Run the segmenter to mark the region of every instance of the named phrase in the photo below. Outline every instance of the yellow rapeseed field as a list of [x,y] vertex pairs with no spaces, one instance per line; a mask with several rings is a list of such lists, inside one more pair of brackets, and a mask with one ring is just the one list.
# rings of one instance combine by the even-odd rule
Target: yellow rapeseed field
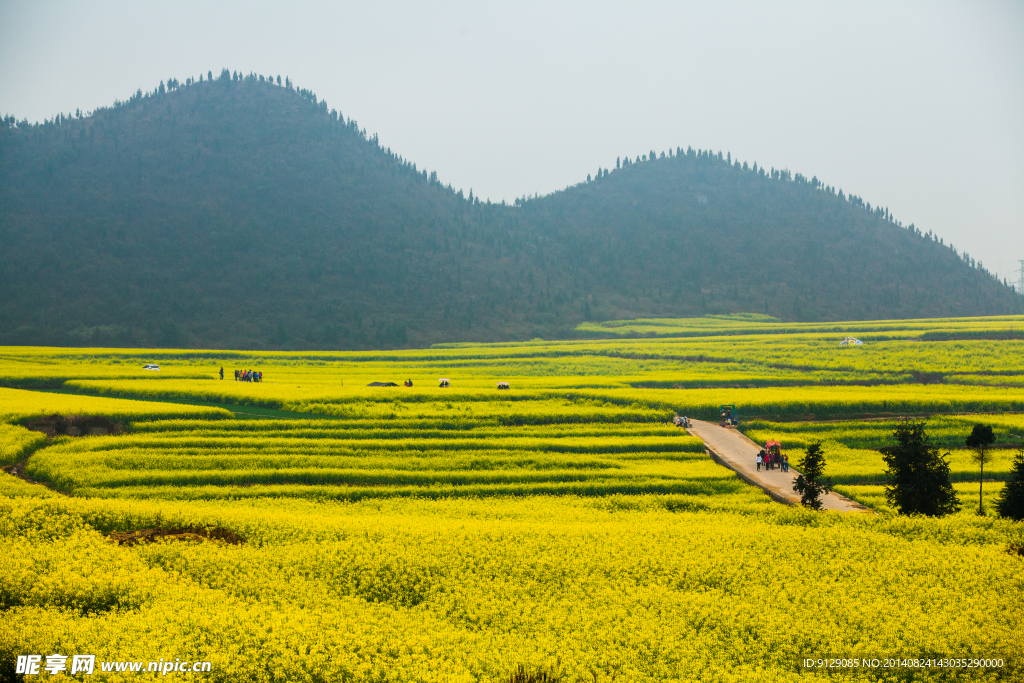
[[67,394],[47,393],[5,388],[0,387],[0,421],[9,422],[25,421],[31,418],[50,414],[101,415],[125,421],[180,417],[203,417],[209,419],[231,417],[231,413],[221,408],[107,398]]
[[[1024,365],[1013,331],[1023,318],[792,325],[752,319],[630,322],[594,326],[609,339],[452,346],[393,352],[270,352],[9,348],[0,350],[0,384],[0,416],[0,464],[37,482],[0,473],[0,677],[12,678],[19,655],[96,655],[96,680],[137,680],[138,673],[99,670],[104,662],[209,661],[211,681],[506,682],[517,670],[563,682],[797,681],[818,678],[882,681],[1024,680],[1024,524],[991,515],[1002,481],[985,483],[987,516],[973,515],[978,493],[963,440],[975,422],[991,423],[1003,448],[1024,428]],[[735,404],[752,439],[779,438],[794,457],[812,441],[822,441],[839,491],[873,508],[873,514],[817,513],[776,503],[705,456],[702,442],[670,423],[675,414],[715,419],[720,404]],[[896,516],[884,503],[880,454],[901,414],[926,417],[935,443],[948,450],[964,511],[941,519]],[[126,428],[114,435],[48,437],[25,426],[52,414],[107,416]],[[1010,449],[1000,448],[985,477],[1006,479]],[[263,370],[263,383],[234,382],[234,369]],[[167,535],[133,545],[116,542],[144,529]],[[838,333],[862,335],[864,347],[838,348]],[[823,670],[805,664],[832,658],[857,666]],[[993,666],[951,666],[977,660]]]

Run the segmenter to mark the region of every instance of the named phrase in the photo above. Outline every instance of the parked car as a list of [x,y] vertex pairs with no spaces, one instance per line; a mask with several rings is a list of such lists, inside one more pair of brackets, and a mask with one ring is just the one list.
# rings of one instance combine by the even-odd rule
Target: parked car
[[142,368],[148,370],[159,371],[160,369],[159,365],[153,364],[147,364]]

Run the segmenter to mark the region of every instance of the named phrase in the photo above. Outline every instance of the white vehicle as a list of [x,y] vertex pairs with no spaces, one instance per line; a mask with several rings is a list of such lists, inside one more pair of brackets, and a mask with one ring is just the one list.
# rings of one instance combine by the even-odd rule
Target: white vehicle
[[148,364],[143,367],[143,369],[155,371],[159,371],[160,369],[159,365],[153,364]]

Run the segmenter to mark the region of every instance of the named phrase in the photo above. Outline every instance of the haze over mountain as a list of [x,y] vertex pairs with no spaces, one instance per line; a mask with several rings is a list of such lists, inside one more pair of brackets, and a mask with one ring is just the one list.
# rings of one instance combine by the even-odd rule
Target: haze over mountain
[[583,320],[738,312],[766,313],[787,320],[843,320],[1022,313],[1024,299],[961,254],[879,209],[798,174],[753,167],[704,151],[677,148],[621,161],[574,187],[510,205],[490,204],[441,184],[435,175],[401,158],[308,92],[261,77],[224,73],[198,83],[171,83],[85,116],[59,117],[37,126],[6,119],[0,130],[0,343],[235,348],[362,348],[423,345],[446,341],[567,336]]

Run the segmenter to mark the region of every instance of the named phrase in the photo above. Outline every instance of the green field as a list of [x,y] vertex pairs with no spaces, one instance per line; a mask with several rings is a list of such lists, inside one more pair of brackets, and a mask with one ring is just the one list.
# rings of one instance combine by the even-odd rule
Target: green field
[[[993,505],[1024,427],[1024,344],[1011,334],[1024,318],[785,325],[753,317],[603,324],[630,337],[580,341],[448,346],[401,352],[271,352],[18,348],[0,350],[0,457],[36,483],[0,474],[0,668],[5,676],[18,654],[89,653],[104,661],[188,658],[213,663],[208,679],[228,681],[508,681],[519,667],[567,681],[777,681],[829,675],[800,669],[804,657],[1002,658],[1002,668],[859,668],[842,674],[853,680],[1019,680],[1024,673],[1024,582],[1024,524],[995,517]],[[794,462],[812,440],[825,443],[827,472],[841,492],[873,508],[874,514],[814,513],[776,503],[706,457],[702,442],[670,424],[675,413],[714,420],[721,404],[736,404],[748,437],[780,439]],[[948,457],[963,510],[943,519],[897,517],[884,503],[881,449],[901,416],[919,416]],[[977,472],[962,442],[977,422],[995,427],[997,460],[984,473],[987,515],[977,516]],[[124,426],[124,433],[50,436],[27,428],[54,414],[106,416]],[[115,545],[106,535],[143,529],[179,530],[178,537],[131,546]],[[233,382],[235,368],[263,370],[264,383]],[[847,333],[866,341],[860,348],[837,346]],[[223,543],[215,530],[229,530],[245,542]],[[105,681],[133,676],[106,672]]]

